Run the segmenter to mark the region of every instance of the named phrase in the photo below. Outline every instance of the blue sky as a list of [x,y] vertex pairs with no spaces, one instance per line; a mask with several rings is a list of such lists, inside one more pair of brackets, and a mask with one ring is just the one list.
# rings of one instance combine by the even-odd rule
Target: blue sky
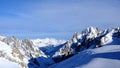
[[70,39],[72,36],[74,32],[80,32],[85,28],[91,26],[99,27],[99,28],[118,27],[120,26],[120,1],[118,0],[0,0],[0,34],[3,35],[11,36],[14,35],[20,38],[26,38],[24,37],[31,38],[38,38],[53,37],[59,39]]

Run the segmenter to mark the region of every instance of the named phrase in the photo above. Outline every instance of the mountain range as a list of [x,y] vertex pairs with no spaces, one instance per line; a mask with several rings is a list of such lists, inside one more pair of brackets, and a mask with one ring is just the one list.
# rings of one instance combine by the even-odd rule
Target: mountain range
[[[119,27],[115,28],[109,28],[104,30],[94,27],[89,27],[80,32],[75,32],[73,36],[70,40],[57,40],[52,38],[40,39],[25,39],[21,40],[13,36],[8,38],[5,36],[0,36],[0,67],[3,68],[25,68],[112,68],[115,66],[116,66],[115,68],[119,68],[120,66],[120,29]],[[5,67],[7,63],[7,65],[9,66]],[[2,62],[4,63],[1,63]]]

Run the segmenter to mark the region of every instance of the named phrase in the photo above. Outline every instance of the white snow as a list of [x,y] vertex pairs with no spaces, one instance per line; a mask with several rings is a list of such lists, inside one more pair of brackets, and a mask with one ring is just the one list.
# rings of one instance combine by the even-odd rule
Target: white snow
[[120,62],[119,60],[108,59],[100,58],[96,58],[94,59],[89,63],[86,65],[81,66],[79,67],[79,66],[75,68],[113,68],[116,67],[114,68],[119,68],[120,64],[119,66]]
[[33,44],[38,46],[39,47],[43,47],[51,45],[55,45],[54,46],[65,43],[67,41],[63,40],[58,40],[51,38],[46,38],[44,39],[36,39],[32,40]]
[[14,57],[12,54],[12,48],[8,45],[5,43],[0,41],[0,52],[1,50],[4,54],[5,53],[4,59],[5,58],[7,58],[7,61],[9,57],[10,58],[17,61],[21,61],[21,60],[17,58],[19,57]]
[[114,32],[113,29],[112,31],[108,33],[108,34],[103,37],[102,37],[101,41],[102,45],[104,45],[112,42],[113,40],[112,41],[112,36]]
[[51,66],[49,67],[52,68],[119,68],[120,66],[120,45],[111,45],[107,46],[104,46],[100,48],[90,49],[82,52],[64,61]]
[[91,26],[92,27],[88,28],[87,29],[89,33],[87,37],[88,38],[93,38],[97,37],[97,33],[95,32],[97,32],[96,28],[95,28]]
[[0,39],[1,41],[5,39],[7,37],[5,36],[0,36]]
[[12,62],[11,62],[5,59],[0,57],[0,68],[21,68],[23,67],[19,67],[21,66],[16,63]]
[[0,51],[5,51],[3,52],[11,53],[11,51],[12,51],[10,46],[9,46],[3,42],[0,41]]

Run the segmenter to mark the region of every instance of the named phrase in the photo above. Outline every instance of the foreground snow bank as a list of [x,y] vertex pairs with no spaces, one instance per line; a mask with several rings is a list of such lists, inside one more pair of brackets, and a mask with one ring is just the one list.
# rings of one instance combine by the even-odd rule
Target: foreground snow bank
[[106,46],[99,48],[86,50],[68,59],[64,61],[54,65],[50,66],[50,68],[115,68],[113,67],[118,68],[120,67],[120,45],[108,45],[110,46]]

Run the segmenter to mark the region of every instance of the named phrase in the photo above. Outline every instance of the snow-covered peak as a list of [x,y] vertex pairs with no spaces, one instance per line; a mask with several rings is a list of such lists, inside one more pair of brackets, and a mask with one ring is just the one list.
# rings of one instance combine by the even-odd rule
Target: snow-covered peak
[[[90,26],[92,27],[87,27],[89,28],[85,29],[85,35],[87,35],[87,39],[95,38],[101,34],[102,32],[103,31],[95,27]],[[83,32],[83,34],[84,34],[84,33]]]
[[88,32],[92,32],[95,33],[96,32],[96,28],[92,26],[91,26],[87,28]]
[[95,33],[101,29],[99,29],[95,27],[91,26],[87,28],[82,31],[82,34]]
[[57,40],[53,38],[46,38],[44,39],[36,39],[32,40],[33,44],[39,47],[44,47],[52,45],[54,46],[65,43],[67,41],[65,40]]
[[4,41],[7,37],[5,36],[0,36],[0,41]]
[[79,52],[87,49],[92,48],[100,47],[104,45],[111,44],[116,45],[116,41],[118,45],[119,44],[120,44],[118,41],[120,40],[120,29],[118,28],[113,28],[109,29],[111,28],[105,30],[101,30],[97,28],[93,27],[90,27],[82,31],[82,33],[79,33],[75,32],[71,40],[67,41],[67,43],[56,52],[54,56],[53,54],[53,57],[58,58],[58,57],[60,58],[59,56],[61,56],[62,59],[63,56],[69,57],[67,56],[70,56]]

